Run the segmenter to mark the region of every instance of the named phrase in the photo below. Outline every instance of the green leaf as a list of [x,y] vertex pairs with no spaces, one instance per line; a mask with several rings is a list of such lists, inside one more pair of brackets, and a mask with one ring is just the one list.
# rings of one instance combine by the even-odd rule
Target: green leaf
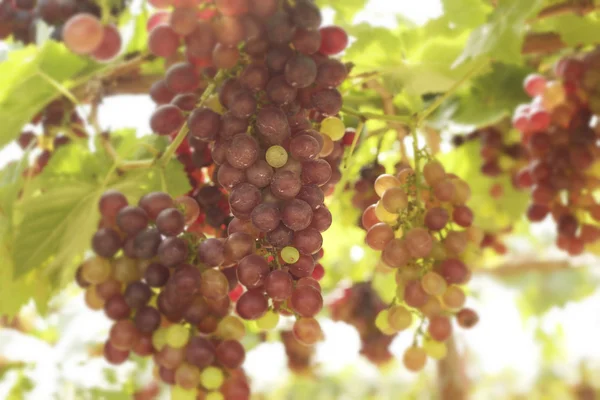
[[[480,172],[483,161],[480,155],[480,145],[478,141],[471,141],[464,144],[450,152],[438,157],[448,172],[454,173],[469,183],[472,194],[469,204],[475,216],[475,224],[486,231],[497,232],[519,220],[523,217],[529,201],[529,192],[515,190],[510,177],[505,174],[498,178],[492,179],[487,177]],[[503,194],[501,198],[493,198],[490,194],[491,187],[499,183],[503,188]]]
[[597,45],[597,39],[600,35],[600,22],[597,17],[593,14],[583,17],[573,14],[565,14],[550,18],[546,18],[536,24],[535,31],[551,31],[559,34],[562,40],[570,47],[590,45]]
[[545,0],[531,0],[527,1],[517,0],[502,0],[494,10],[487,22],[473,30],[461,55],[455,60],[455,65],[459,65],[469,61],[474,61],[483,58],[490,58],[507,63],[519,63],[521,59],[521,49],[527,27],[526,20],[537,11],[543,4]]
[[480,0],[442,0],[444,15],[452,23],[459,27],[474,28],[484,23],[487,16],[493,8],[488,4]]
[[522,88],[522,83],[527,74],[530,73],[530,69],[506,64],[494,63],[489,72],[472,80],[471,85],[465,88],[441,106],[437,114],[436,125],[440,128],[446,127],[450,119],[456,123],[483,126],[493,123],[505,116],[510,116],[518,105],[530,100]]
[[102,66],[72,53],[61,44],[54,41],[48,41],[41,47],[29,46],[23,49],[11,52],[7,61],[0,64],[0,86],[3,90],[0,94],[0,119],[2,123],[2,129],[0,133],[0,147],[15,139],[20,132],[21,128],[49,103],[61,93],[57,87],[44,78],[40,71],[56,83],[68,89],[73,83],[72,78],[86,74],[100,68]]

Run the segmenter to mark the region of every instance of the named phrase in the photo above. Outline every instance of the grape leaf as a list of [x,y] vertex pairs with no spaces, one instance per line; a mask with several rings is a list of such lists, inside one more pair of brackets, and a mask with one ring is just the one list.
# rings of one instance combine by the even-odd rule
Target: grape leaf
[[558,33],[563,41],[570,47],[585,45],[593,45],[597,43],[597,39],[600,35],[600,24],[595,16],[591,15],[584,17],[572,14],[565,14],[550,18],[546,18],[535,24],[535,31],[549,31]]
[[474,29],[467,41],[465,49],[455,61],[455,65],[459,65],[469,61],[473,61],[487,57],[508,63],[519,63],[521,59],[521,49],[527,25],[525,21],[543,5],[544,0],[531,0],[527,1],[517,0],[502,0],[490,15],[488,22]]
[[8,60],[0,64],[0,86],[4,89],[0,95],[0,120],[4,123],[0,135],[0,147],[17,137],[23,125],[30,121],[45,106],[55,98],[60,95],[60,91],[41,74],[44,74],[55,82],[68,88],[72,83],[71,79],[77,76],[88,74],[102,66],[72,53],[65,46],[54,41],[48,41],[41,47],[29,46],[20,50],[10,52]]
[[474,28],[484,23],[488,14],[489,14],[492,9],[490,5],[480,0],[442,0],[444,15],[452,23],[459,27]]

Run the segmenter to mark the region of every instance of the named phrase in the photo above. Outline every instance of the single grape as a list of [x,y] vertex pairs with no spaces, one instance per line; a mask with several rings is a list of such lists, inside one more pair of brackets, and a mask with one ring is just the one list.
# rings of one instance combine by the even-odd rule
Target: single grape
[[254,289],[256,290],[250,290],[242,294],[242,295],[238,300],[236,306],[236,311],[243,319],[250,320],[255,320],[263,316],[268,311],[268,304],[267,300],[261,291]]
[[65,44],[72,52],[79,54],[90,54],[97,50],[102,43],[104,35],[104,29],[100,21],[93,15],[85,13],[79,13],[70,18],[66,23],[63,29],[62,34]]

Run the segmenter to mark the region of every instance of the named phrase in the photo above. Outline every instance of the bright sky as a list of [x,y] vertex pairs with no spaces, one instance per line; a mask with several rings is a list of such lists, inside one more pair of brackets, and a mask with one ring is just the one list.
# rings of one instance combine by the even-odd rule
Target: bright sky
[[[540,351],[534,339],[535,321],[523,322],[515,304],[518,293],[487,279],[474,280],[473,290],[481,296],[478,300],[470,299],[470,305],[480,312],[481,321],[475,330],[458,332],[457,339],[461,349],[468,347],[471,360],[467,366],[472,379],[482,375],[499,374],[508,368],[513,371],[521,388],[526,389],[539,373]],[[31,398],[42,398],[54,389],[62,378],[84,386],[89,385],[95,374],[100,375],[101,362],[82,375],[77,367],[77,360],[64,355],[105,334],[109,324],[102,315],[85,311],[81,297],[68,301],[67,306],[51,323],[57,323],[61,331],[69,332],[69,326],[86,327],[85,335],[64,337],[54,349],[32,338],[24,338],[14,332],[0,331],[0,354],[11,358],[43,361],[31,376],[45,382]],[[554,310],[544,319],[543,326],[548,333],[555,331],[558,323],[562,323],[565,330],[567,356],[562,372],[575,380],[577,363],[584,358],[600,359],[600,346],[590,346],[592,333],[600,332],[600,315],[597,311],[600,300],[600,293],[587,300],[562,310]],[[354,329],[345,324],[323,321],[327,341],[318,347],[318,359],[324,372],[343,371],[349,364],[359,368],[361,380],[390,379],[410,381],[415,378],[400,367],[387,378],[382,378],[378,371],[358,355],[359,341]],[[367,21],[377,25],[394,26],[396,13],[400,13],[420,24],[441,13],[440,0],[405,1],[401,0],[371,0],[366,9],[357,16],[356,22]],[[149,132],[148,119],[154,106],[149,98],[141,96],[121,96],[108,99],[100,110],[100,123],[105,128],[135,127],[141,132]],[[245,365],[258,388],[270,389],[286,380],[285,357],[281,343],[268,343],[260,346],[249,354]],[[0,166],[21,155],[14,144],[0,151]],[[399,358],[411,339],[406,335],[393,342],[392,349]],[[434,362],[429,362],[427,368],[432,374],[435,370]],[[55,362],[66,359],[67,363],[60,369]],[[7,387],[0,383],[0,399]],[[331,19],[332,13],[325,11],[325,19]],[[46,375],[52,370],[51,379]]]

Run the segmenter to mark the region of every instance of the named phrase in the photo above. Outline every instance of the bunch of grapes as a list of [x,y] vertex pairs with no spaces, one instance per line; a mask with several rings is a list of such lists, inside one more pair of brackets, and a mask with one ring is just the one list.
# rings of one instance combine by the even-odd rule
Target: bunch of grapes
[[393,356],[389,350],[389,347],[395,336],[383,334],[375,324],[376,316],[388,306],[385,303],[374,290],[370,282],[355,283],[352,287],[345,289],[342,296],[330,305],[332,319],[335,321],[343,321],[355,327],[359,334],[362,343],[361,352],[368,359],[373,363],[378,365],[383,364],[391,360]]
[[[518,188],[516,177],[519,170],[528,163],[529,159],[528,151],[520,141],[511,140],[509,131],[502,122],[496,125],[492,125],[480,128],[464,136],[455,136],[452,143],[457,147],[469,141],[478,141],[480,144],[480,154],[483,160],[480,173],[493,179],[502,176],[509,176],[514,186]],[[500,198],[505,191],[501,183],[497,182],[490,187],[490,195],[495,198]]]
[[597,71],[600,66],[600,49],[585,54],[563,57],[554,67],[554,79],[548,79],[542,75],[534,74],[527,77],[524,83],[524,89],[532,98],[532,103],[518,106],[513,117],[513,125],[522,133],[522,142],[529,152],[531,162],[518,173],[517,182],[521,188],[530,188],[532,202],[527,211],[528,220],[539,223],[550,214],[557,225],[558,236],[556,242],[558,247],[572,255],[582,254],[587,244],[596,243],[600,237],[600,230],[596,224],[600,219],[600,207],[592,192],[599,186],[597,162],[600,151],[598,140],[600,133],[598,126],[600,79]]
[[[70,50],[78,54],[90,55],[97,61],[109,61],[117,55],[121,47],[121,36],[116,26],[112,25],[103,25],[100,21],[102,11],[96,2],[88,0],[3,0],[0,3],[0,38],[5,39],[11,35],[16,40],[26,43],[34,43],[36,38],[36,26],[38,18],[54,28],[50,37],[56,40],[63,41]],[[110,11],[112,16],[118,16],[127,6],[127,1],[123,0],[116,5],[114,1]]]
[[[210,179],[227,192],[232,219],[228,222],[226,239],[210,238],[200,244],[200,261],[206,265],[226,270],[235,266],[238,281],[246,289],[236,301],[236,312],[244,319],[257,321],[260,327],[275,325],[280,314],[297,316],[293,331],[299,341],[310,345],[321,339],[323,333],[314,317],[324,305],[320,287],[314,276],[321,277],[324,272],[316,260],[321,256],[322,234],[331,224],[331,214],[324,204],[325,195],[340,178],[339,166],[344,150],[342,141],[346,133],[344,124],[338,117],[343,99],[337,88],[348,74],[345,64],[328,56],[341,52],[349,42],[346,34],[338,27],[321,27],[321,13],[312,1],[301,0],[292,5],[277,0],[259,1],[237,1],[196,2],[152,1],[152,5],[163,8],[174,6],[171,11],[159,11],[150,21],[149,49],[154,55],[176,61],[182,44],[185,61],[174,62],[167,70],[165,78],[152,86],[151,95],[158,106],[151,118],[151,128],[158,135],[175,135],[183,129],[188,129],[187,142],[200,165],[216,164]],[[209,85],[216,87],[218,96],[201,95],[202,90]]]
[[24,174],[34,176],[40,173],[48,163],[54,151],[63,146],[68,144],[74,139],[83,139],[89,136],[85,129],[85,125],[83,120],[72,103],[65,98],[61,98],[52,102],[48,105],[37,115],[31,121],[32,126],[39,125],[42,131],[42,135],[38,135],[32,130],[24,130],[16,140],[17,144],[24,150],[31,150],[38,147],[41,151],[36,157],[34,164]]
[[[407,370],[418,371],[424,367],[428,355],[434,358],[444,358],[446,349],[444,343],[452,333],[452,316],[456,317],[458,324],[465,327],[472,327],[477,321],[477,316],[472,310],[464,308],[465,295],[460,286],[470,279],[470,270],[462,259],[467,255],[468,247],[477,248],[482,240],[483,233],[473,226],[473,213],[465,204],[471,195],[468,183],[453,175],[447,173],[438,161],[428,161],[421,171],[415,171],[409,167],[403,167],[396,176],[385,174],[378,177],[373,187],[380,198],[379,202],[365,210],[362,221],[367,232],[365,240],[369,247],[381,252],[381,260],[386,266],[396,269],[397,294],[392,305],[378,314],[376,324],[382,332],[391,335],[410,327],[415,316],[421,320],[421,328],[416,331],[414,344],[405,351],[403,360]],[[418,339],[422,336],[422,345],[418,346]]]
[[235,283],[226,274],[202,262],[208,255],[205,245],[210,239],[186,231],[186,227],[198,219],[199,208],[195,200],[186,196],[175,199],[164,193],[154,192],[143,196],[135,207],[119,192],[110,190],[100,198],[99,207],[102,218],[99,229],[92,238],[92,249],[96,255],[84,262],[77,272],[76,280],[85,290],[85,302],[93,310],[103,310],[108,318],[114,321],[104,348],[104,356],[110,363],[119,364],[127,360],[131,352],[141,356],[152,356],[158,368],[158,374],[165,383],[176,386],[173,390],[188,393],[204,393],[207,399],[249,399],[248,383],[241,368],[246,353],[240,342],[246,331],[242,320],[230,314],[231,302],[228,295]]

